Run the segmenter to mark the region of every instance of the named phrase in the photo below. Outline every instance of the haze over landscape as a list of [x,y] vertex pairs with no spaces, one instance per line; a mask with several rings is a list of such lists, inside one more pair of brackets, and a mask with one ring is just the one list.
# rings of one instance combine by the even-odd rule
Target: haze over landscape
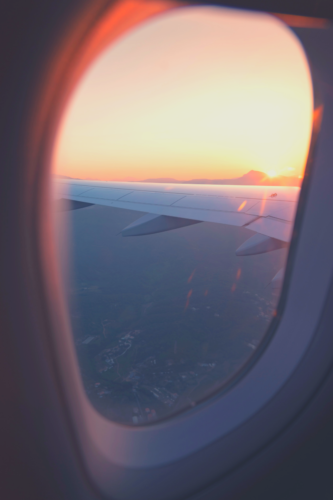
[[[279,294],[270,284],[273,277],[285,263],[286,249],[250,257],[236,257],[235,250],[254,233],[248,229],[211,223],[202,223],[168,232],[133,238],[123,238],[118,232],[144,214],[138,212],[99,206],[84,209],[58,213],[58,232],[63,232],[70,225],[70,268],[64,258],[64,269],[71,323],[84,387],[88,398],[97,410],[110,419],[133,425],[148,423],[171,415],[194,405],[217,390],[233,376],[252,355],[262,339],[273,316]],[[65,257],[69,249],[62,244],[61,251]]]

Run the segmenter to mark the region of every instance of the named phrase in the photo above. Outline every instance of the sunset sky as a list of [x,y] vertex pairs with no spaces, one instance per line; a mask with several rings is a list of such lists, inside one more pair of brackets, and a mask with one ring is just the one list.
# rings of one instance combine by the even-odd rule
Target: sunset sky
[[125,35],[103,52],[87,70],[73,95],[62,121],[55,147],[54,172],[72,177],[106,180],[142,180],[147,178],[168,177],[184,180],[199,178],[217,179],[238,177],[253,169],[271,174],[301,176],[304,168],[311,134],[313,104],[311,79],[305,55],[295,35],[277,19],[272,16],[211,7],[178,8],[142,24]]

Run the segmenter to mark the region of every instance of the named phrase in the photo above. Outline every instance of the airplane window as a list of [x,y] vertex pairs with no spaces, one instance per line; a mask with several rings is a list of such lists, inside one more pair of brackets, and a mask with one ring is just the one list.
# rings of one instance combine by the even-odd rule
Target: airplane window
[[297,203],[312,133],[313,95],[310,71],[302,46],[292,31],[274,16],[212,7],[187,7],[173,10],[144,22],[109,46],[91,65],[79,83],[64,114],[55,146],[53,176],[56,193],[55,209],[59,251],[67,292],[69,313],[84,389],[92,405],[104,416],[114,421],[134,426],[155,422],[192,407],[225,388],[242,372],[262,341],[276,313]]

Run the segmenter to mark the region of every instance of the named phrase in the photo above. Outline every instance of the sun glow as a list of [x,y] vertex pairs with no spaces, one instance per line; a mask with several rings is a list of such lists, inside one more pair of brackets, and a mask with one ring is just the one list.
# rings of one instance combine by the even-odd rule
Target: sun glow
[[89,179],[135,181],[150,178],[173,178],[181,180],[235,178],[253,170],[265,172],[268,164],[271,168],[267,176],[274,177],[288,164],[296,177],[303,174],[310,140],[313,106],[311,77],[305,54],[296,36],[280,21],[269,15],[215,7],[193,7],[176,9],[141,24],[104,51],[89,68],[77,88],[63,118],[56,143],[54,159],[54,173],[76,178]]

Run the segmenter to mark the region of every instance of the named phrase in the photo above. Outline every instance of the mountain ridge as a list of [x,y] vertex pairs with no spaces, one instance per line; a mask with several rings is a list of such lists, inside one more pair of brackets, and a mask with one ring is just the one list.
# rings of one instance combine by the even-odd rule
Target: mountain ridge
[[[252,170],[240,177],[228,179],[194,179],[186,181],[172,178],[151,178],[136,182],[147,183],[161,183],[184,184],[196,184],[219,185],[253,185],[276,186],[295,186],[299,187],[303,180],[295,176],[287,176],[279,175],[274,177],[270,177],[263,172]],[[64,175],[56,174],[54,177],[72,180],[99,180],[97,179],[82,179],[69,177]],[[136,181],[124,181],[127,182],[134,182]]]
[[293,176],[284,176],[280,175],[273,177],[269,177],[264,172],[252,170],[240,177],[228,179],[194,179],[187,181],[181,181],[171,178],[166,178],[146,179],[139,182],[156,183],[163,183],[186,184],[200,184],[223,185],[256,185],[279,186],[300,186],[302,181],[300,178]]

